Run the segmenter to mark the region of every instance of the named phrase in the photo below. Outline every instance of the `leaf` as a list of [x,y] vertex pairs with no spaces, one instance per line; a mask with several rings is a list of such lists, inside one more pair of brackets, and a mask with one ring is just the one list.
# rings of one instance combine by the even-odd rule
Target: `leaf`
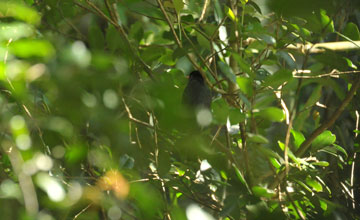
[[293,135],[294,141],[295,149],[298,149],[300,146],[305,140],[305,139],[304,135],[300,132],[296,131],[292,129],[291,131],[292,137]]
[[343,34],[352,40],[356,41],[359,40],[360,40],[360,33],[358,28],[357,25],[351,22],[349,22],[345,25],[347,26],[344,28]]
[[270,198],[274,197],[276,194],[275,192],[266,188],[259,186],[253,186],[252,188],[252,192],[253,192],[255,196],[261,197]]
[[353,69],[357,69],[357,66],[353,64],[353,62],[349,59],[345,57],[343,57],[343,58],[346,62],[348,66],[349,67]]
[[236,18],[233,12],[229,7],[225,6],[225,12],[229,18],[233,21],[236,21]]
[[236,60],[241,70],[242,71],[246,73],[251,77],[249,78],[253,78],[255,77],[255,73],[252,71],[250,66],[239,54],[233,53],[232,54],[233,58]]
[[282,109],[281,109],[274,107],[269,107],[254,113],[254,116],[258,117],[271,121],[280,122],[284,120],[285,119],[285,115]]
[[270,76],[265,79],[262,85],[266,87],[269,86],[274,87],[272,88],[277,88],[284,83],[289,81],[293,79],[291,70],[286,69],[282,69],[274,73]]
[[43,40],[37,40],[23,39],[25,40],[20,40],[16,41],[11,44],[10,43],[10,48],[11,52],[15,55],[23,58],[38,57],[48,58],[54,55],[55,54],[55,50],[52,45],[52,44],[47,41]]
[[318,102],[321,97],[322,93],[322,85],[318,85],[313,91],[311,94],[311,95],[306,102],[304,108],[309,108],[313,106]]
[[105,38],[103,34],[103,33],[100,28],[97,24],[92,24],[94,25],[91,25],[88,35],[89,41],[90,46],[92,49],[103,50],[105,46]]
[[308,176],[306,179],[306,184],[313,188],[313,190],[317,191],[318,192],[322,192],[323,190],[323,188],[321,184],[317,181]]
[[229,108],[227,104],[224,99],[220,98],[222,99],[218,99],[214,101],[213,100],[212,106],[213,114],[214,118],[217,123],[222,124],[226,123],[228,115],[229,115]]
[[247,141],[248,140],[250,142],[261,144],[267,144],[269,143],[268,139],[263,136],[259,134],[257,134],[247,133],[248,137]]
[[[301,160],[300,162],[299,158],[296,157],[290,149],[288,149],[288,155],[290,159],[298,165],[302,164],[301,163]],[[278,141],[278,144],[281,150],[284,151],[285,147],[285,144],[280,141]]]
[[65,156],[66,162],[67,162],[72,165],[78,163],[84,159],[86,158],[87,152],[87,148],[83,145],[70,145],[66,150]]
[[210,41],[200,33],[196,32],[197,42],[198,40],[199,45],[203,48],[210,50]]
[[298,180],[295,180],[296,184],[297,183],[309,192],[312,193],[312,190],[304,183]]
[[181,0],[173,0],[173,2],[176,12],[179,14],[184,7],[184,2]]
[[136,40],[136,43],[140,43],[141,39],[142,40],[144,33],[144,28],[142,22],[138,21],[137,22],[131,25],[129,35],[130,39],[132,39]]
[[1,17],[14,17],[15,19],[22,20],[30,24],[38,25],[40,22],[41,18],[38,12],[31,8],[19,2],[14,3],[16,2],[7,1],[5,0],[4,2],[0,2],[0,11]]
[[242,184],[244,184],[250,193],[251,193],[251,191],[243,175],[237,167],[233,164],[232,165],[235,170],[236,175]]
[[233,71],[229,65],[221,61],[218,61],[218,65],[223,74],[225,75],[227,79],[228,79],[234,83],[238,83],[236,81],[236,77],[234,73],[233,72]]
[[320,19],[322,27],[322,29],[324,29],[324,27],[327,32],[334,32],[335,28],[334,30],[334,24],[332,20],[331,20],[329,16],[328,17],[325,10],[321,9],[320,12]]
[[329,166],[329,162],[325,161],[321,161],[312,163],[314,165],[326,167]]
[[290,56],[290,53],[288,52],[283,51],[279,51],[275,54],[278,56],[282,58],[287,64],[291,69],[296,69],[297,67],[296,61],[294,57],[295,56]]
[[329,131],[327,130],[321,134],[315,138],[315,139],[312,143],[312,149],[315,151],[317,151],[324,147],[334,144],[334,143],[336,140],[336,136]]
[[275,158],[274,157],[270,157],[269,159],[271,163],[277,170],[281,167],[281,163]]
[[163,56],[166,51],[167,50],[163,47],[151,46],[147,47],[141,52],[141,58],[145,61],[149,63],[154,61],[158,59],[162,56]]
[[252,80],[249,78],[241,77],[237,77],[236,80],[239,87],[242,92],[249,97],[251,97],[253,94],[253,89]]
[[237,123],[245,121],[245,117],[246,117],[244,113],[240,112],[240,110],[239,109],[231,108],[229,112],[229,117],[231,124],[239,124]]

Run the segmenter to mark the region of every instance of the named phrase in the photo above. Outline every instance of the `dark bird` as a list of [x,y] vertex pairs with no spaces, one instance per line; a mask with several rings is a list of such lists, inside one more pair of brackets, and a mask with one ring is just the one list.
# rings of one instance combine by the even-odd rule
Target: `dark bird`
[[187,106],[190,110],[194,110],[197,111],[204,108],[210,110],[211,106],[212,98],[211,92],[205,83],[203,78],[199,71],[194,71],[190,73],[188,83],[183,93],[182,102],[185,106]]

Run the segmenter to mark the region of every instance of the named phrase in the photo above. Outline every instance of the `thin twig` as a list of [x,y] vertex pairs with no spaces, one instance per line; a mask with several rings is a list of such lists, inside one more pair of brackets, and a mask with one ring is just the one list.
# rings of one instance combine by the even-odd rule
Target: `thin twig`
[[[357,81],[352,85],[351,89],[348,93],[345,98],[340,105],[336,110],[331,116],[329,120],[325,122],[315,130],[314,130],[308,138],[301,144],[299,148],[295,153],[295,157],[300,157],[304,155],[311,145],[311,144],[315,139],[317,137],[327,129],[332,126],[344,110],[348,105],[353,98],[357,90],[359,89],[360,85],[360,77],[358,77]],[[282,171],[271,185],[270,188],[275,188],[284,178],[286,173]]]

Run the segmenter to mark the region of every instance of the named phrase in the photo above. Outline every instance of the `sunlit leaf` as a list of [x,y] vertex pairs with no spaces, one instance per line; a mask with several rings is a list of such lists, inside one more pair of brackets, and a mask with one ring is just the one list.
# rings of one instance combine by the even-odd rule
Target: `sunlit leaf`
[[253,89],[252,80],[249,78],[241,77],[237,77],[236,80],[239,87],[241,91],[245,94],[250,97],[253,95]]
[[36,25],[40,23],[41,18],[38,12],[31,8],[23,4],[19,1],[17,2],[5,0],[4,2],[0,2],[0,14],[4,17],[13,17],[16,19],[22,20],[28,23]]
[[304,135],[300,132],[296,131],[292,129],[291,132],[292,135],[294,139],[295,148],[298,149],[300,146],[305,140],[305,139]]
[[275,197],[274,196],[277,194],[271,190],[268,189],[260,186],[253,186],[252,188],[252,192],[253,192],[255,196],[269,198]]
[[324,147],[334,144],[336,140],[336,136],[330,132],[331,131],[326,130],[318,136],[316,138],[312,143],[312,146],[313,150],[318,150]]
[[284,120],[285,119],[285,115],[283,111],[283,110],[280,109],[275,107],[269,107],[254,113],[255,116],[258,117],[262,118],[267,120],[280,122]]
[[269,143],[268,139],[261,135],[257,134],[247,133],[248,137],[247,141],[248,140],[250,142],[261,144],[265,144]]
[[55,51],[52,45],[52,44],[47,41],[43,40],[35,40],[25,39],[23,40],[19,40],[14,42],[10,44],[10,48],[11,52],[15,55],[23,58],[36,57],[48,58],[54,55]]
[[360,40],[360,33],[357,25],[351,22],[350,22],[348,23],[347,23],[344,29],[343,34],[352,40],[357,41],[355,40]]
[[225,12],[230,19],[234,21],[236,20],[236,18],[233,12],[229,7],[225,6]]
[[323,188],[321,184],[317,181],[308,176],[306,179],[306,184],[312,187],[313,189],[314,190],[318,192],[322,192]]

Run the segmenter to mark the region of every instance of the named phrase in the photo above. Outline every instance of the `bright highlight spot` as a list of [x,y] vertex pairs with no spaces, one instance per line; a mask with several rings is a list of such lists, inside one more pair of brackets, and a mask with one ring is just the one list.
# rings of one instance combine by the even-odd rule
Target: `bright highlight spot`
[[122,212],[120,208],[116,206],[112,206],[108,211],[108,217],[112,220],[117,220],[121,218]]
[[201,127],[205,127],[209,125],[210,125],[210,124],[212,120],[212,116],[211,112],[207,109],[200,109],[197,113],[196,117],[197,121],[197,122]]
[[24,134],[20,134],[22,135],[17,136],[15,141],[18,148],[22,150],[28,150],[31,146],[31,140],[29,136],[30,135]]
[[205,171],[211,168],[211,166],[208,162],[207,160],[202,160],[204,161],[201,161],[200,169],[201,171]]
[[60,183],[53,177],[52,177],[45,173],[39,173],[36,177],[36,181],[38,186],[45,191],[51,200],[55,202],[59,202],[63,200],[65,197],[65,191]]
[[12,129],[17,130],[19,130],[25,127],[25,121],[23,117],[18,115],[17,116],[13,116],[10,121],[10,125]]
[[35,162],[36,166],[39,170],[46,171],[50,170],[52,168],[53,164],[53,163],[52,159],[48,156],[43,154],[40,154],[35,157]]
[[103,99],[104,105],[108,108],[113,109],[117,107],[118,103],[119,102],[118,97],[115,91],[109,89],[105,91],[103,95]]
[[215,220],[214,218],[199,207],[198,205],[193,204],[189,206],[188,206],[186,210],[186,215],[188,220]]

